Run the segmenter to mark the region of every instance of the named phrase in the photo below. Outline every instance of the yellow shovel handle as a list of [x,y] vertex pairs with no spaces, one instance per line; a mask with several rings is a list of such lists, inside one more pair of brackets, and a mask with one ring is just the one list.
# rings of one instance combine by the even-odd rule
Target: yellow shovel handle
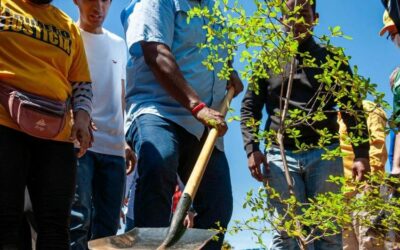
[[[216,128],[212,128],[209,133],[202,149],[198,158],[183,192],[189,194],[192,199],[193,200],[205,171],[207,165],[212,153],[216,141],[218,137],[218,132]],[[220,108],[220,112],[225,117],[234,94],[234,89],[230,88],[223,101]]]

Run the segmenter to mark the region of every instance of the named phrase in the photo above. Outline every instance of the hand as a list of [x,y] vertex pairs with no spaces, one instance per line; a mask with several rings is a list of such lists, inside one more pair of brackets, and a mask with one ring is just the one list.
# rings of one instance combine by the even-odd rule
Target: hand
[[79,143],[80,149],[78,153],[78,158],[82,157],[86,152],[88,148],[92,147],[93,140],[92,127],[95,127],[94,126],[91,121],[90,116],[86,111],[82,110],[78,110],[78,111],[74,113],[74,122],[71,133],[70,139],[73,141],[77,140]]
[[393,174],[393,173],[389,175],[390,178],[388,183],[392,190],[392,198],[400,198],[400,174]]
[[125,144],[125,153],[126,171],[126,175],[128,175],[132,173],[135,167],[135,165],[137,161],[135,153],[133,151],[130,146],[126,143]]
[[96,125],[93,120],[90,121],[90,125],[91,133],[93,131],[97,131],[98,129],[96,126]]
[[193,228],[194,224],[194,218],[196,214],[194,212],[188,211],[183,223],[186,228]]
[[121,208],[120,214],[120,218],[122,222],[119,223],[118,228],[119,229],[123,228],[122,227],[122,225],[126,224],[126,216],[122,209]]
[[128,211],[124,209],[127,209],[128,204],[129,200],[128,198],[124,198],[122,204],[122,206],[120,212],[120,218],[122,222],[122,224],[120,221],[118,229],[121,229],[123,224],[126,224],[126,214],[123,210]]
[[223,116],[221,113],[210,108],[206,107],[205,107],[196,113],[195,118],[201,122],[203,124],[208,127],[217,129],[218,133],[219,136],[223,136],[227,131],[228,128]]
[[267,172],[268,170],[269,172],[269,166],[267,162],[267,159],[265,155],[259,151],[254,151],[256,152],[251,153],[248,158],[248,166],[252,176],[257,180],[261,182],[262,180],[263,182],[264,177],[262,173],[260,165],[263,164]]
[[365,180],[365,175],[370,173],[370,167],[369,160],[366,158],[356,158],[353,163],[352,170],[353,179],[354,179],[357,181],[361,181]]
[[391,174],[396,174],[394,175],[400,174],[400,167],[398,166],[393,166],[393,168],[391,172]]
[[227,89],[233,87],[235,91],[234,94],[235,97],[240,93],[243,91],[244,87],[242,82],[236,71],[233,71],[230,76],[230,78],[228,82]]

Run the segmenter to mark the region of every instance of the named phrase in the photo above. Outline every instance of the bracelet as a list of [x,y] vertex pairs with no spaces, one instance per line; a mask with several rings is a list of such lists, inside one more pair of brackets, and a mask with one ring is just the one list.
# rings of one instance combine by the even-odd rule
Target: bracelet
[[192,115],[194,116],[201,110],[205,107],[206,107],[206,104],[203,102],[200,103],[194,107],[191,111]]

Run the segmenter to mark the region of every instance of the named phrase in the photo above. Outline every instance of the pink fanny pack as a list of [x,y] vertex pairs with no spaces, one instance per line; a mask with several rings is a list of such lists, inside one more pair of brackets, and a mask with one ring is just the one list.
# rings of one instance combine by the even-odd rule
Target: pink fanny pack
[[19,127],[22,131],[32,136],[44,139],[52,139],[61,133],[66,123],[68,108],[69,110],[69,100],[65,102],[52,100],[45,97],[32,94],[7,86],[0,82],[0,102],[8,112],[12,119]]

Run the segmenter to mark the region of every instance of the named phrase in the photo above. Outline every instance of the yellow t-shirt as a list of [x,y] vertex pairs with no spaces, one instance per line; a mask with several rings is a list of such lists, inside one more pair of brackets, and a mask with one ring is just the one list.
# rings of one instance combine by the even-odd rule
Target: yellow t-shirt
[[[25,0],[0,0],[0,82],[15,87],[24,91],[57,100],[64,101],[72,94],[72,82],[91,82],[84,48],[79,29],[74,23],[72,19],[63,12],[52,5],[43,6],[32,4]],[[0,124],[18,130],[18,126],[13,122],[4,108],[0,104]],[[69,116],[67,124],[62,132],[53,140],[67,141],[70,136],[72,121]]]
[[[388,157],[385,140],[386,138],[385,128],[387,120],[386,115],[383,109],[378,107],[371,101],[363,100],[363,108],[367,115],[367,125],[369,133],[370,139],[370,151],[369,149],[370,164],[372,172],[383,172]],[[338,118],[341,150],[345,155],[343,159],[344,170],[345,176],[349,178],[352,177],[352,167],[354,159],[354,155],[352,146],[345,142],[347,135],[347,131],[346,126],[341,118],[340,112]]]

